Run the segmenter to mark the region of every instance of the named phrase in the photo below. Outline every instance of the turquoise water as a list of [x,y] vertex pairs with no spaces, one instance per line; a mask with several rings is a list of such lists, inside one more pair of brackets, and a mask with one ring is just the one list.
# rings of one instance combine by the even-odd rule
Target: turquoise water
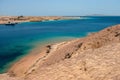
[[101,30],[109,26],[116,25],[116,24],[120,24],[120,16],[104,17],[98,17],[94,16],[96,17],[82,17],[81,19],[71,20],[60,20],[56,21],[38,22],[31,22],[21,23],[14,26],[10,26],[0,25],[0,73],[6,72],[6,71],[10,65],[9,63],[13,62],[21,56],[26,54],[30,52],[29,51],[39,45],[43,45],[45,43],[49,43],[53,42],[57,40],[65,40],[69,39],[82,37],[86,36],[89,32],[96,32]]

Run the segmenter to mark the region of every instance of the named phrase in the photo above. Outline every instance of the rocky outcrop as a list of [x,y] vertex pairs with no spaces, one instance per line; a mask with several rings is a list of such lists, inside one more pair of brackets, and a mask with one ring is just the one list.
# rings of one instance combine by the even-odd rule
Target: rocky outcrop
[[[10,80],[14,80],[15,77],[20,77],[21,78],[16,78],[16,80],[39,80],[120,80],[120,25],[116,25],[116,26],[109,27],[101,31],[90,35],[84,38],[74,40],[60,43],[52,45],[48,45],[46,51],[44,51],[45,56],[42,59],[38,57],[37,62],[34,62],[27,71],[25,70],[23,71],[24,77],[23,75],[21,76],[22,73],[18,73],[22,70],[18,70],[21,65],[20,63],[16,66],[17,68],[17,73],[15,68],[11,70],[14,73],[9,73],[9,75],[17,75],[14,77],[9,79]],[[4,75],[8,77],[8,73]],[[2,76],[3,77],[1,74],[0,76],[0,80]],[[3,80],[7,80],[8,79],[3,79]],[[24,75],[24,71],[26,72]]]

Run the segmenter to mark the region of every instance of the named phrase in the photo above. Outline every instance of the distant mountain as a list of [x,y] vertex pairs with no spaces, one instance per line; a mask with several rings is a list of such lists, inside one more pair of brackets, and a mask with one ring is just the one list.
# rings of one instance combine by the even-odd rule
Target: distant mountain
[[86,16],[109,16],[111,15],[99,14],[93,14],[89,15]]

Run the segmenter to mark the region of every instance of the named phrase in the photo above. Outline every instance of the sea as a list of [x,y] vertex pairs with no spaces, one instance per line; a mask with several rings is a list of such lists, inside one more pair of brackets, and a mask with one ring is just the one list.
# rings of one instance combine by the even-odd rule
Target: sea
[[93,32],[97,32],[101,30],[110,26],[111,26],[115,25],[120,24],[120,16],[80,16],[80,19],[64,20],[49,21],[37,22],[26,22],[17,24],[13,26],[7,25],[0,25],[0,73],[5,73],[15,62],[19,60],[23,57],[29,54],[31,50],[32,50],[38,46],[41,46],[49,44],[56,42],[64,41],[79,38],[84,37],[88,35],[89,33]]

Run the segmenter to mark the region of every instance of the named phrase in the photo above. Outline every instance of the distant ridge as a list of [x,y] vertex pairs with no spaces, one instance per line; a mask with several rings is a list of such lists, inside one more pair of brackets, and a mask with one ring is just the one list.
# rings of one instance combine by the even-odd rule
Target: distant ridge
[[120,16],[120,15],[111,15],[99,14],[92,14],[90,15],[85,15],[88,16]]

